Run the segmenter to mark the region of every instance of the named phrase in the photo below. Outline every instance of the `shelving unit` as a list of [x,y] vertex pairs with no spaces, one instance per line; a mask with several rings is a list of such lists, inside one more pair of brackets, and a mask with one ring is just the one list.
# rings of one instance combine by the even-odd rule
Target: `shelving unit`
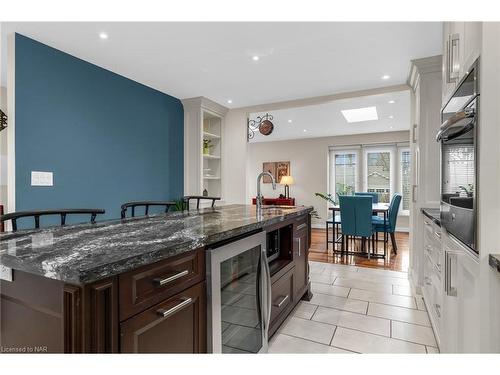
[[[224,177],[222,169],[224,158],[224,141],[223,137],[224,131],[224,117],[228,109],[206,98],[198,97],[183,100],[184,112],[184,165],[185,169],[184,180],[184,195],[202,195],[205,188],[210,196],[219,196],[223,202],[223,182]],[[204,140],[210,141],[211,146],[207,154],[204,148]]]
[[[206,189],[209,196],[221,196],[222,190],[221,184],[222,180],[221,176],[221,172],[222,129],[222,121],[221,117],[207,110],[203,110],[203,127],[202,138],[203,138],[201,146],[203,150],[203,177],[202,192]],[[211,145],[208,155],[205,149],[203,149],[203,144],[205,140],[209,141]]]

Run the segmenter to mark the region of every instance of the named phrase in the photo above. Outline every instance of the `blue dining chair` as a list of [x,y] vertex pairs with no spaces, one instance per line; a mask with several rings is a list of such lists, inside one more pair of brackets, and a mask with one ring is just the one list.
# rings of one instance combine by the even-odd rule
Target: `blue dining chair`
[[378,193],[374,192],[355,192],[354,195],[357,196],[371,196],[373,198],[373,202],[374,204],[378,203]]
[[[347,236],[361,237],[362,241],[362,248],[364,248],[366,239],[370,239],[372,236],[372,247],[373,249],[374,240],[373,236],[375,233],[372,223],[372,197],[366,196],[351,196],[341,195],[339,199],[341,219],[342,237],[342,254],[344,251],[344,238],[346,241],[346,248],[348,245]],[[368,258],[370,258],[370,252],[368,248]]]
[[388,217],[384,228],[384,218],[377,216],[372,216],[372,222],[376,232],[385,232],[390,234],[392,245],[393,250],[396,255],[397,253],[397,246],[395,238],[395,231],[397,218],[400,205],[402,197],[400,194],[394,194],[391,200],[389,208]]

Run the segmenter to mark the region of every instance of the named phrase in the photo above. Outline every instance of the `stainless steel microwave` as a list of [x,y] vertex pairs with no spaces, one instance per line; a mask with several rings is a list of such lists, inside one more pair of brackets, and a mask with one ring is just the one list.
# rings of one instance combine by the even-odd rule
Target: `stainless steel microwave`
[[470,69],[465,77],[461,80],[453,94],[441,111],[442,124],[436,137],[437,141],[441,143],[441,225],[453,236],[468,247],[477,252],[477,233],[476,224],[477,218],[478,148],[479,102],[480,98],[479,89],[479,61],[476,61]]

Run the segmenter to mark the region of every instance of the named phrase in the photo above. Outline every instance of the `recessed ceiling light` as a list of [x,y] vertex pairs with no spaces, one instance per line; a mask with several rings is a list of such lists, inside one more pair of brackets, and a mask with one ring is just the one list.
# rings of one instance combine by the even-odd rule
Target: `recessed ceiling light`
[[260,59],[259,56],[256,55],[252,57],[253,61],[258,61]]
[[395,100],[391,100],[387,102],[390,104],[394,104],[395,102]]
[[229,98],[227,101],[228,104],[231,104],[232,102],[231,98],[230,100]]
[[303,132],[307,132],[307,129],[304,129]]
[[391,77],[388,75],[384,75],[380,78],[384,80],[387,80]]
[[389,129],[393,129],[393,126],[390,126]]
[[99,33],[99,35],[100,39],[104,39],[102,40],[108,39],[108,34],[104,32],[103,32]]
[[292,123],[292,120],[290,119],[289,118],[288,123]]
[[341,110],[342,114],[348,123],[362,122],[367,121],[378,120],[378,116],[377,111],[375,106],[370,107],[366,107],[362,108],[345,110]]
[[391,115],[390,114],[389,119],[393,119],[394,117],[395,116]]

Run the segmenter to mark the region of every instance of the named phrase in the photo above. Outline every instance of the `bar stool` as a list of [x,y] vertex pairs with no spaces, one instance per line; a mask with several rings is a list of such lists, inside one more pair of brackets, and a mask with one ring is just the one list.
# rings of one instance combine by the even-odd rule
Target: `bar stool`
[[34,217],[34,229],[40,229],[40,217],[43,216],[56,215],[60,215],[60,225],[65,227],[66,223],[66,219],[67,215],[80,214],[90,214],[90,223],[95,224],[95,220],[97,215],[106,213],[104,209],[99,209],[94,208],[90,209],[53,209],[30,211],[22,211],[11,213],[6,214],[0,216],[0,222],[5,222],[11,219],[12,227],[12,231],[17,231],[17,219],[25,217]]
[[127,209],[131,207],[131,217],[135,217],[135,207],[144,207],[144,214],[146,217],[149,213],[149,206],[161,206],[165,207],[165,213],[169,211],[170,207],[176,205],[176,201],[131,201],[133,202],[128,202],[121,205],[121,217],[123,220],[126,216]]

